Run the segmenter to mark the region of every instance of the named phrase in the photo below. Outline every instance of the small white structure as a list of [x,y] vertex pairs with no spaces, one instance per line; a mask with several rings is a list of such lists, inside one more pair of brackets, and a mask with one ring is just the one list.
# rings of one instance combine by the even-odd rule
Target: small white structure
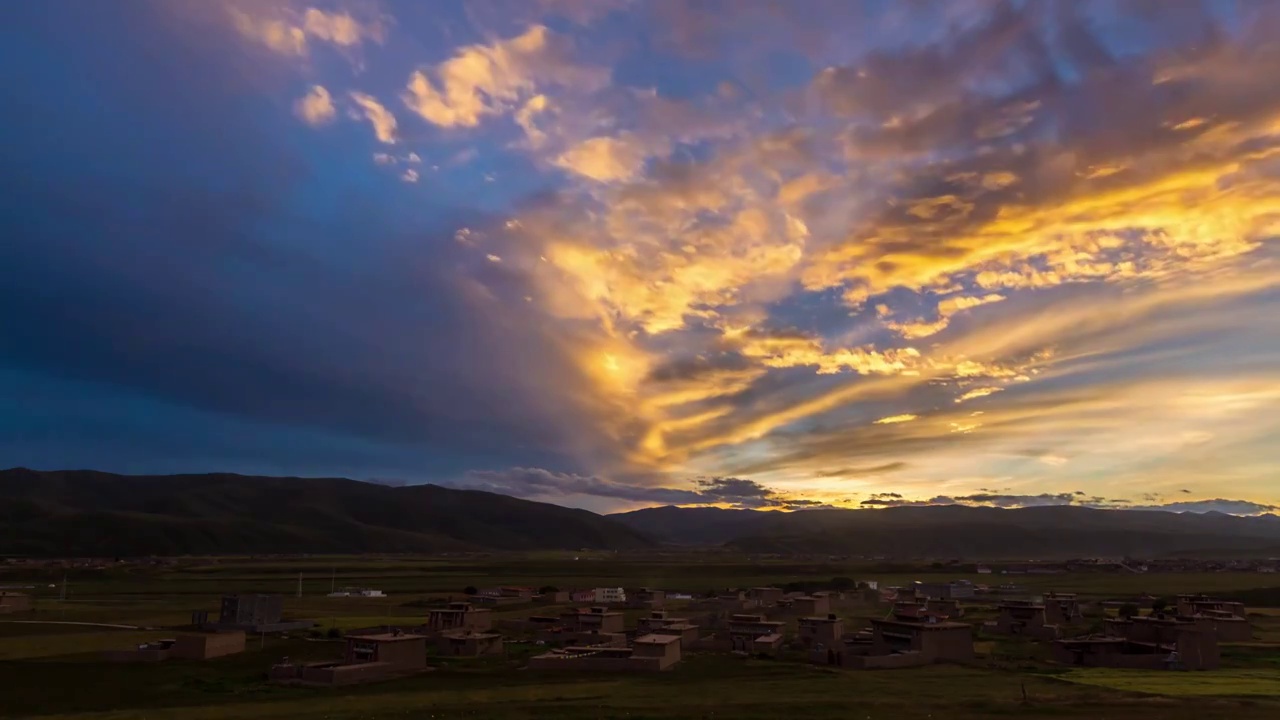
[[603,604],[614,603],[626,603],[626,594],[624,588],[618,587],[614,588],[594,588],[594,602]]
[[328,597],[349,597],[372,598],[382,598],[387,596],[382,591],[365,588],[342,588],[328,594]]

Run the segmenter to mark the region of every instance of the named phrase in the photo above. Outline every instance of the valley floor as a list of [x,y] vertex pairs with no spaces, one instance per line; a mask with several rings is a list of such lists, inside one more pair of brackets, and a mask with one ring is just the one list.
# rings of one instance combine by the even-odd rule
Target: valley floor
[[[770,660],[720,654],[690,654],[671,672],[648,675],[557,675],[522,670],[529,656],[545,650],[530,643],[510,642],[506,656],[481,660],[430,658],[435,670],[416,677],[360,687],[322,690],[273,686],[264,681],[267,668],[279,660],[333,659],[343,648],[327,632],[376,624],[420,622],[425,600],[460,593],[462,584],[555,584],[565,588],[611,583],[701,590],[718,586],[789,582],[838,576],[875,577],[888,584],[913,575],[840,565],[748,562],[742,559],[697,557],[628,562],[609,557],[566,556],[444,561],[376,558],[195,562],[164,568],[73,575],[68,600],[60,602],[47,575],[0,573],[0,582],[36,586],[36,612],[0,617],[0,717],[51,720],[221,720],[225,718],[336,720],[411,718],[716,718],[969,719],[988,718],[1122,718],[1126,720],[1273,719],[1280,717],[1280,617],[1275,609],[1254,608],[1255,642],[1225,647],[1222,671],[1194,673],[1070,669],[1047,664],[1043,645],[980,636],[975,664],[885,671],[838,670],[789,660]],[[288,616],[314,618],[320,629],[310,637],[252,637],[244,654],[202,662],[172,660],[148,665],[103,663],[100,652],[167,637],[197,609],[215,610],[221,592],[272,591],[284,594]],[[1133,576],[1087,575],[1027,579],[1039,589],[1075,590],[1096,598],[1145,591],[1166,593],[1258,588],[1277,581],[1230,575]],[[324,597],[331,583],[382,588],[390,597],[369,599]],[[496,609],[498,617],[528,615],[530,607]],[[875,610],[861,607],[848,615],[852,624]],[[981,624],[985,611],[976,607],[964,620]],[[304,596],[295,597],[299,569],[304,573]],[[133,629],[72,623],[104,623]]]

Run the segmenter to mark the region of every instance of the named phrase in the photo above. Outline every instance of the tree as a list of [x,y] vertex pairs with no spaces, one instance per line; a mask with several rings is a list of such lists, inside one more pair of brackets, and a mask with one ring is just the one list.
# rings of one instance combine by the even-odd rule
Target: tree
[[852,589],[857,585],[852,578],[841,576],[840,577],[831,578],[829,585],[832,590],[840,591],[844,591]]
[[1139,615],[1140,613],[1139,607],[1133,603],[1125,603],[1118,609],[1117,614],[1119,618],[1131,618]]
[[464,594],[469,596],[478,595],[478,589],[473,586],[468,586],[463,589]]
[[1153,613],[1158,613],[1167,609],[1169,603],[1166,598],[1157,598],[1152,603],[1152,609]]
[[543,595],[552,594],[559,592],[558,588],[556,586],[548,585],[540,588],[539,593]]

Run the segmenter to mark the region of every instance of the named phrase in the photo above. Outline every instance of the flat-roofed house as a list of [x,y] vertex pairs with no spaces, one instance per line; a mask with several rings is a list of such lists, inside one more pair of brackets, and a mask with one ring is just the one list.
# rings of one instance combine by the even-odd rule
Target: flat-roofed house
[[436,640],[437,652],[442,655],[468,657],[478,657],[486,655],[502,654],[504,650],[503,635],[487,632],[453,631],[440,634]]
[[438,632],[444,632],[456,630],[478,632],[488,631],[492,626],[492,611],[486,608],[478,608],[468,602],[457,601],[449,603],[445,608],[429,609],[426,626],[429,631]]
[[385,680],[426,671],[426,636],[395,631],[388,633],[348,635],[343,659],[339,661],[298,664],[286,661],[274,665],[267,676],[274,682],[323,686],[341,686]]
[[1205,595],[1177,595],[1176,610],[1179,615],[1190,616],[1198,614],[1228,614],[1242,618],[1247,618],[1247,610],[1243,603],[1231,601],[1218,600]]
[[754,605],[761,607],[769,607],[774,606],[781,602],[785,596],[785,592],[781,588],[771,587],[756,587],[748,590],[747,597]]
[[670,636],[651,636],[637,637],[632,647],[567,647],[530,658],[528,667],[532,670],[564,670],[580,672],[652,672],[668,670],[681,660],[679,637]]
[[619,604],[627,602],[627,595],[625,589],[620,587],[601,587],[594,590],[594,597],[592,601],[599,604]]
[[1006,635],[1023,636],[1041,640],[1049,640],[1056,639],[1058,635],[1057,627],[1047,623],[1044,605],[1026,601],[1015,601],[1000,603],[997,607],[999,613],[994,626],[995,632]]
[[924,606],[927,612],[936,616],[940,616],[950,618],[956,618],[963,617],[964,613],[963,607],[958,599],[951,599],[931,598],[926,600]]
[[1043,595],[1043,603],[1045,610],[1045,619],[1047,625],[1068,625],[1080,619],[1082,615],[1077,596],[1073,593],[1060,593],[1050,592]]
[[246,648],[246,634],[242,631],[191,633],[178,636],[170,650],[170,657],[195,660],[205,660],[244,652]]
[[970,660],[974,657],[972,625],[947,621],[933,622],[910,622],[878,619],[871,621],[872,629],[871,656],[909,655],[913,664],[925,664],[947,661],[961,662]]
[[601,606],[594,606],[590,608],[573,610],[561,614],[561,624],[567,632],[623,633],[625,629],[625,615],[621,612],[611,611]]
[[844,632],[843,622],[833,614],[820,617],[802,617],[798,619],[798,636],[801,643],[808,649],[818,645],[825,647],[834,647],[841,643]]
[[669,616],[666,611],[653,611],[646,617],[640,618],[637,622],[637,636],[652,635],[673,635],[681,638],[682,648],[688,649],[698,640],[700,632],[698,626],[690,622],[688,618],[675,617]]
[[681,660],[681,637],[672,635],[654,635],[639,636],[634,642],[632,659],[638,664],[650,666],[651,670],[662,671],[670,668]]
[[791,607],[793,611],[803,617],[812,617],[825,616],[831,612],[831,603],[830,596],[824,593],[816,593],[812,595],[804,595],[793,598]]
[[1052,644],[1051,657],[1055,662],[1066,665],[1139,669],[1173,669],[1202,670],[1215,669],[1220,666],[1220,654],[1216,639],[1211,632],[1203,632],[1190,625],[1169,627],[1167,634],[1162,630],[1158,641],[1137,640],[1111,635],[1095,636],[1058,640]]
[[771,646],[775,645],[780,646],[784,622],[770,621],[764,615],[748,614],[735,614],[730,616],[727,624],[731,650],[738,651],[754,652],[759,651],[755,641],[760,638],[765,637],[771,638],[765,643]]

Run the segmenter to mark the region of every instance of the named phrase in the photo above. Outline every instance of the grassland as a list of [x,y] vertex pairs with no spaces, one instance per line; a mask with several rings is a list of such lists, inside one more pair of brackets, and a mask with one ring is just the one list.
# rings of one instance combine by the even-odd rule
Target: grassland
[[1073,669],[1060,677],[1071,682],[1120,690],[1175,697],[1209,696],[1254,697],[1280,697],[1280,669],[1229,669],[1212,672],[1185,673],[1097,668]]
[[[924,577],[933,568],[879,568],[835,562],[756,561],[730,555],[631,557],[547,553],[518,557],[423,558],[419,557],[184,560],[171,567],[71,571],[67,601],[56,600],[63,571],[0,572],[0,584],[30,584],[38,600],[36,612],[0,618],[0,717],[89,720],[266,718],[342,720],[396,718],[900,718],[1105,718],[1177,720],[1229,716],[1236,720],[1280,718],[1280,611],[1261,610],[1254,618],[1256,642],[1224,648],[1224,670],[1211,673],[1157,673],[1065,670],[1045,663],[1044,646],[981,636],[975,666],[938,666],[902,671],[842,671],[792,662],[694,654],[672,672],[653,676],[556,676],[521,670],[525,657],[541,650],[530,644],[511,644],[506,658],[480,660],[435,659],[436,670],[415,678],[343,690],[284,688],[265,683],[265,670],[279,658],[332,659],[342,646],[325,638],[253,638],[247,653],[211,661],[129,665],[102,663],[98,652],[172,635],[166,628],[186,623],[192,609],[214,610],[222,592],[257,591],[284,593],[288,615],[315,619],[323,630],[422,620],[422,601],[460,593],[468,585],[521,584],[539,586],[649,585],[698,591],[723,587],[828,580],[833,577],[873,578],[890,585]],[[1223,594],[1266,586],[1279,580],[1247,574],[1179,575],[1077,575],[1019,576],[1015,581],[1034,590],[1076,591],[1092,598],[1199,591]],[[331,584],[375,586],[391,595],[384,599],[325,598]],[[11,619],[132,625],[143,629],[2,622]],[[528,615],[529,607],[499,608],[498,616]],[[990,614],[976,609],[968,618],[978,622]],[[300,572],[303,576],[303,597],[295,597]]]

